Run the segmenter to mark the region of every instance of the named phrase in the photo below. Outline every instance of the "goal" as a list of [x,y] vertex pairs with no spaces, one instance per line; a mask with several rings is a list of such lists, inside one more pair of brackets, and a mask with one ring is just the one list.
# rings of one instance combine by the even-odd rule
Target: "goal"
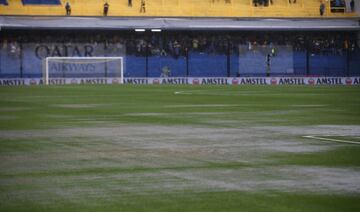
[[45,66],[43,70],[43,79],[45,84],[49,86],[49,81],[52,79],[64,79],[85,78],[87,79],[92,78],[120,78],[120,83],[123,84],[123,57],[47,57],[45,60]]

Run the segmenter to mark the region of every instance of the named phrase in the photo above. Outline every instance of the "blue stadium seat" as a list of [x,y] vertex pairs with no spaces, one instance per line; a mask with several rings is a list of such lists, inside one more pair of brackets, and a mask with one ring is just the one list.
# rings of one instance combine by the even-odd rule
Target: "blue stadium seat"
[[127,55],[125,59],[124,77],[145,77],[146,75],[146,57],[144,56],[139,56]]
[[240,69],[239,65],[240,67],[239,60],[239,55],[238,53],[234,53],[230,55],[230,77],[237,77],[238,75],[239,69]]
[[23,51],[22,49],[23,57],[23,65],[22,63],[23,69],[23,76],[32,78],[35,77],[42,77],[42,70],[43,66],[42,65],[42,61],[37,58],[36,57],[33,51],[34,48],[32,43],[28,43],[30,44],[23,44]]
[[294,69],[294,74],[297,76],[305,76],[307,74],[306,65],[306,51],[296,51],[293,53]]
[[358,49],[357,48],[354,52],[350,53],[349,70],[350,73],[348,74],[351,76],[360,76],[360,50]]
[[205,53],[191,52],[189,55],[189,75],[192,77],[222,77],[227,76],[227,56],[223,54],[209,54]]
[[8,5],[8,4],[7,0],[0,0],[0,4],[7,5]]
[[21,62],[20,57],[19,55],[9,53],[9,50],[7,49],[2,49],[4,50],[0,51],[0,78],[10,78],[15,77],[13,78],[19,77],[21,76],[20,71]]
[[310,69],[310,73],[311,75],[322,76],[345,76],[346,70],[346,56],[344,55],[328,55],[330,56],[324,55],[312,55],[309,60]]
[[61,4],[60,0],[22,0],[22,3],[25,4],[39,4],[54,5],[59,5]]

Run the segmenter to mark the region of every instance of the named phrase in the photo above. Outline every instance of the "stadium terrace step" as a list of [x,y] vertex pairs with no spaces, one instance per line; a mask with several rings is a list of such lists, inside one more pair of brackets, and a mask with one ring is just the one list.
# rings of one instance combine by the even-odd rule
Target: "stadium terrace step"
[[[145,0],[146,4],[146,13],[140,13],[140,1],[133,1],[132,7],[128,7],[128,0],[107,0],[110,6],[108,16],[126,16],[139,17],[143,16],[174,17],[282,17],[286,18],[291,17],[319,17],[319,0],[299,0],[295,3],[291,3],[287,0],[273,0],[273,4],[266,6],[254,6],[252,0],[233,0],[228,3],[222,0],[199,0],[195,1],[191,0]],[[18,15],[41,16],[65,16],[65,10],[64,6],[67,0],[60,0],[61,4],[24,4],[20,1],[0,1],[0,15]],[[71,15],[76,16],[103,16],[103,1],[93,0],[70,0],[71,8]],[[330,13],[330,3],[327,3],[326,8],[325,17],[357,17],[357,14],[348,12],[342,13]]]

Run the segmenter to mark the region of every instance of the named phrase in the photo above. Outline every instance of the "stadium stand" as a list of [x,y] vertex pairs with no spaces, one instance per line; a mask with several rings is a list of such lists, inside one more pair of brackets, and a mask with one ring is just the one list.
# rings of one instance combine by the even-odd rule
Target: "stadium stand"
[[0,63],[0,77],[41,77],[43,68],[43,58],[51,56],[85,56],[85,49],[91,50],[91,56],[125,56],[125,77],[160,77],[165,66],[171,70],[171,77],[208,77],[265,76],[265,60],[266,54],[274,49],[274,54],[272,58],[272,65],[271,76],[360,76],[360,51],[356,43],[356,34],[346,32],[314,32],[310,33],[300,32],[270,32],[261,34],[254,32],[210,32],[206,33],[196,32],[172,32],[148,35],[139,34],[132,32],[115,32],[109,31],[97,32],[85,31],[81,32],[57,31],[48,32],[44,31],[32,31],[19,34],[15,32],[3,34],[1,38]]
[[[291,3],[287,0],[274,0],[266,6],[255,6],[251,0],[222,1],[204,0],[146,0],[146,13],[140,13],[141,1],[133,1],[131,8],[128,4],[128,0],[108,0],[109,5],[111,5],[108,16],[142,16],[173,17],[319,17],[319,0],[297,0],[296,3]],[[59,16],[65,15],[64,6],[67,0],[23,0],[22,2],[18,1],[10,1],[5,11],[3,4],[0,7],[0,13],[4,15],[16,15]],[[77,16],[103,16],[103,7],[104,1],[94,0],[70,0],[72,8],[72,15]],[[333,1],[326,1],[326,8],[325,17],[356,17],[357,15],[349,10],[344,9],[347,5],[334,3]]]
[[[287,0],[274,0],[262,3],[251,0],[146,0],[146,12],[140,12],[141,1],[132,1],[131,7],[128,0],[108,0],[109,10],[107,15],[112,17],[104,19],[104,0],[71,0],[71,17],[65,17],[65,5],[67,1],[42,1],[38,0],[20,1],[1,1],[0,8],[0,26],[2,30],[0,41],[0,78],[13,77],[42,77],[44,68],[44,58],[53,56],[68,57],[82,57],[86,56],[101,57],[124,57],[124,77],[161,77],[165,69],[170,70],[170,77],[212,77],[265,76],[267,67],[266,58],[271,52],[271,76],[360,76],[359,19],[356,13],[349,10],[344,1],[327,1],[324,18],[319,19],[320,0],[299,0],[295,2]],[[150,29],[162,29],[162,33],[154,33]],[[144,28],[145,32],[139,33],[133,29]],[[267,17],[265,18],[239,18],[237,17]]]

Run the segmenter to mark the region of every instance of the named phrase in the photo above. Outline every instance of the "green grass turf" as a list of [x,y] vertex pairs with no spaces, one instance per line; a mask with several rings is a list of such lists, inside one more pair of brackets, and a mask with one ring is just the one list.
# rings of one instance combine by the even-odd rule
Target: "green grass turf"
[[[184,116],[180,113],[193,112],[239,112],[239,119],[246,124],[297,125],[320,124],[352,124],[356,125],[360,123],[360,87],[303,87],[299,86],[291,87],[284,86],[272,87],[254,86],[256,87],[210,86],[131,86],[74,86],[52,87],[0,87],[0,105],[5,108],[24,107],[23,110],[14,111],[8,110],[0,110],[0,129],[27,129],[57,127],[70,125],[79,126],[84,126],[84,119],[99,121],[108,121],[124,123],[186,124],[204,124],[200,121],[189,116]],[[180,104],[192,105],[226,104],[235,106],[217,107],[165,107]],[[67,104],[100,104],[96,107],[82,108],[64,108],[57,106]],[[132,116],[128,113],[170,113],[175,116]],[[191,92],[191,94],[173,95],[177,91]],[[224,118],[233,119],[238,117],[229,116]],[[308,107],[300,107],[303,105],[311,105]],[[288,113],[275,113],[288,111]],[[60,119],[57,115],[63,115]]]
[[360,145],[352,145],[344,146],[331,150],[318,153],[298,153],[286,154],[282,153],[282,154],[273,155],[272,158],[276,159],[278,165],[279,164],[297,165],[314,166],[339,167],[360,167]]
[[38,205],[31,202],[19,202],[18,206],[10,208],[2,207],[8,211],[99,211],[137,211],[141,212],[152,211],[235,211],[284,212],[292,211],[296,212],[307,211],[319,212],[354,211],[359,211],[360,207],[360,197],[349,196],[347,197],[335,195],[322,195],[300,194],[282,193],[276,192],[270,193],[228,192],[196,193],[197,192],[181,192],[183,193],[161,195],[155,194],[143,196],[134,196],[116,199],[115,201],[101,201],[96,203],[90,202],[87,204],[82,204],[57,201],[52,202],[47,205]]
[[[81,158],[57,161],[51,157],[69,154],[73,157],[77,154],[85,154],[95,149],[101,143],[100,150],[111,148],[112,142],[100,139],[94,141],[80,135],[76,137],[54,138],[0,138],[0,211],[360,211],[360,195],[356,194],[308,193],[292,191],[196,191],[189,189],[185,190],[154,193],[146,187],[152,181],[159,183],[147,175],[176,171],[190,172],[200,170],[231,171],[252,168],[287,166],[346,167],[356,169],[360,169],[360,146],[348,145],[292,137],[305,145],[330,146],[330,150],[311,153],[264,153],[259,160],[250,164],[231,161],[197,161],[199,165],[187,164],[148,166],[124,166],[120,164],[103,168],[100,164],[113,162],[111,156],[100,156],[95,160]],[[138,86],[127,85],[121,86],[89,86],[12,87],[0,87],[0,131],[13,132],[17,130],[36,130],[61,129],[124,124],[160,125],[167,126],[197,126],[213,128],[245,128],[251,126],[289,126],[330,125],[360,125],[360,87],[262,86]],[[115,176],[128,176],[145,176],[144,191],[142,185],[137,184],[126,178],[119,179]],[[112,192],[103,196],[94,194],[92,188],[96,191],[107,188]],[[22,166],[12,168],[7,165],[10,160],[15,164],[22,162]],[[141,190],[134,193],[126,189],[129,185]],[[112,187],[121,189],[111,191]]]

